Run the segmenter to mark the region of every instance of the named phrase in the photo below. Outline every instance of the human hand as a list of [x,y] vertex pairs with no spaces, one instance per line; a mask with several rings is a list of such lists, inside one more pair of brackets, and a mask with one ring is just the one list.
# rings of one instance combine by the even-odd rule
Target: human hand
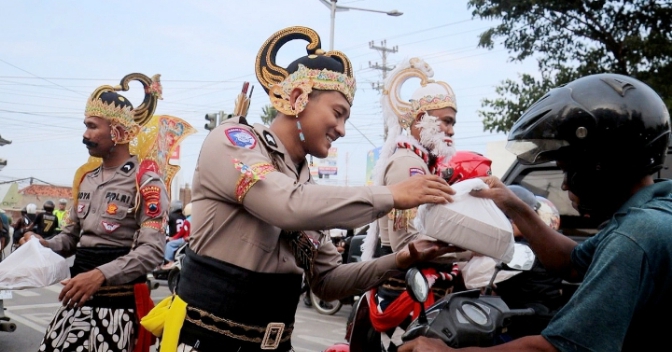
[[100,288],[105,281],[105,277],[101,271],[97,269],[94,269],[87,272],[76,275],[74,278],[64,280],[60,282],[65,286],[61,291],[59,295],[59,301],[61,301],[63,305],[69,308],[80,307],[88,300],[92,297],[95,292]]
[[490,177],[480,178],[488,185],[489,189],[473,190],[469,194],[478,198],[484,198],[493,200],[497,207],[510,217],[511,212],[518,207],[526,207],[527,205],[520,200],[514,193],[495,176],[488,176]]
[[387,186],[393,196],[394,204],[394,208],[402,210],[414,208],[425,203],[440,204],[453,201],[451,196],[456,192],[448,185],[446,181],[439,177],[434,175],[417,175],[395,184]]
[[396,254],[396,263],[398,268],[405,269],[419,262],[426,262],[447,253],[460,252],[464,251],[464,249],[442,242],[423,239],[421,240],[415,240],[409,243],[409,244]]
[[37,238],[42,246],[47,247],[49,247],[47,242],[39,235],[31,231],[28,231],[20,238],[19,242],[19,246],[23,245],[24,244],[32,238],[33,236]]
[[442,340],[433,338],[429,338],[421,336],[403,344],[398,350],[400,352],[434,352],[453,351],[453,349],[447,346]]

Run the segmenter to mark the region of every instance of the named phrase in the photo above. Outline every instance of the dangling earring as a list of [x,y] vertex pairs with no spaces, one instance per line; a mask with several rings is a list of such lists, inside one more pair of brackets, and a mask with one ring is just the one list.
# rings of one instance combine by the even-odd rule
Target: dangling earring
[[302,131],[302,127],[299,120],[298,119],[298,114],[296,114],[296,123],[299,134],[299,137],[301,142],[305,142],[305,138],[303,133]]

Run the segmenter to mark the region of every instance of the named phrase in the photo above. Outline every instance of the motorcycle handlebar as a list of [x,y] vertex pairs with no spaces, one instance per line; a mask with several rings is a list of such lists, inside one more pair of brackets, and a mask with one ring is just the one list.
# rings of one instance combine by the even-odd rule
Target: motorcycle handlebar
[[507,314],[507,316],[522,316],[535,315],[536,313],[537,312],[533,309],[531,308],[528,308],[524,309],[511,309]]

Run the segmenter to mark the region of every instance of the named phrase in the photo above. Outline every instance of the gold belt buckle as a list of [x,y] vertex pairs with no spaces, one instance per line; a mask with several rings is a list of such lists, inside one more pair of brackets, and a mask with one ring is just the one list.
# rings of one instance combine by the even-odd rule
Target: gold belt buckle
[[272,323],[274,322],[268,324],[265,333],[264,337],[261,343],[261,350],[273,350],[277,349],[280,343],[285,326],[285,323]]

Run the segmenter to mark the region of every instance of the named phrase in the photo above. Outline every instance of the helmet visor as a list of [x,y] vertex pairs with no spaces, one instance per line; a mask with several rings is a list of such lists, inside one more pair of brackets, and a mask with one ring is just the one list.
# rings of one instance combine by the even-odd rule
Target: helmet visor
[[569,146],[568,142],[563,140],[545,139],[535,139],[531,140],[517,140],[509,141],[506,146],[506,149],[516,155],[521,162],[525,164],[538,164],[550,161],[554,161],[557,157],[556,153],[551,153],[560,149],[560,148]]

